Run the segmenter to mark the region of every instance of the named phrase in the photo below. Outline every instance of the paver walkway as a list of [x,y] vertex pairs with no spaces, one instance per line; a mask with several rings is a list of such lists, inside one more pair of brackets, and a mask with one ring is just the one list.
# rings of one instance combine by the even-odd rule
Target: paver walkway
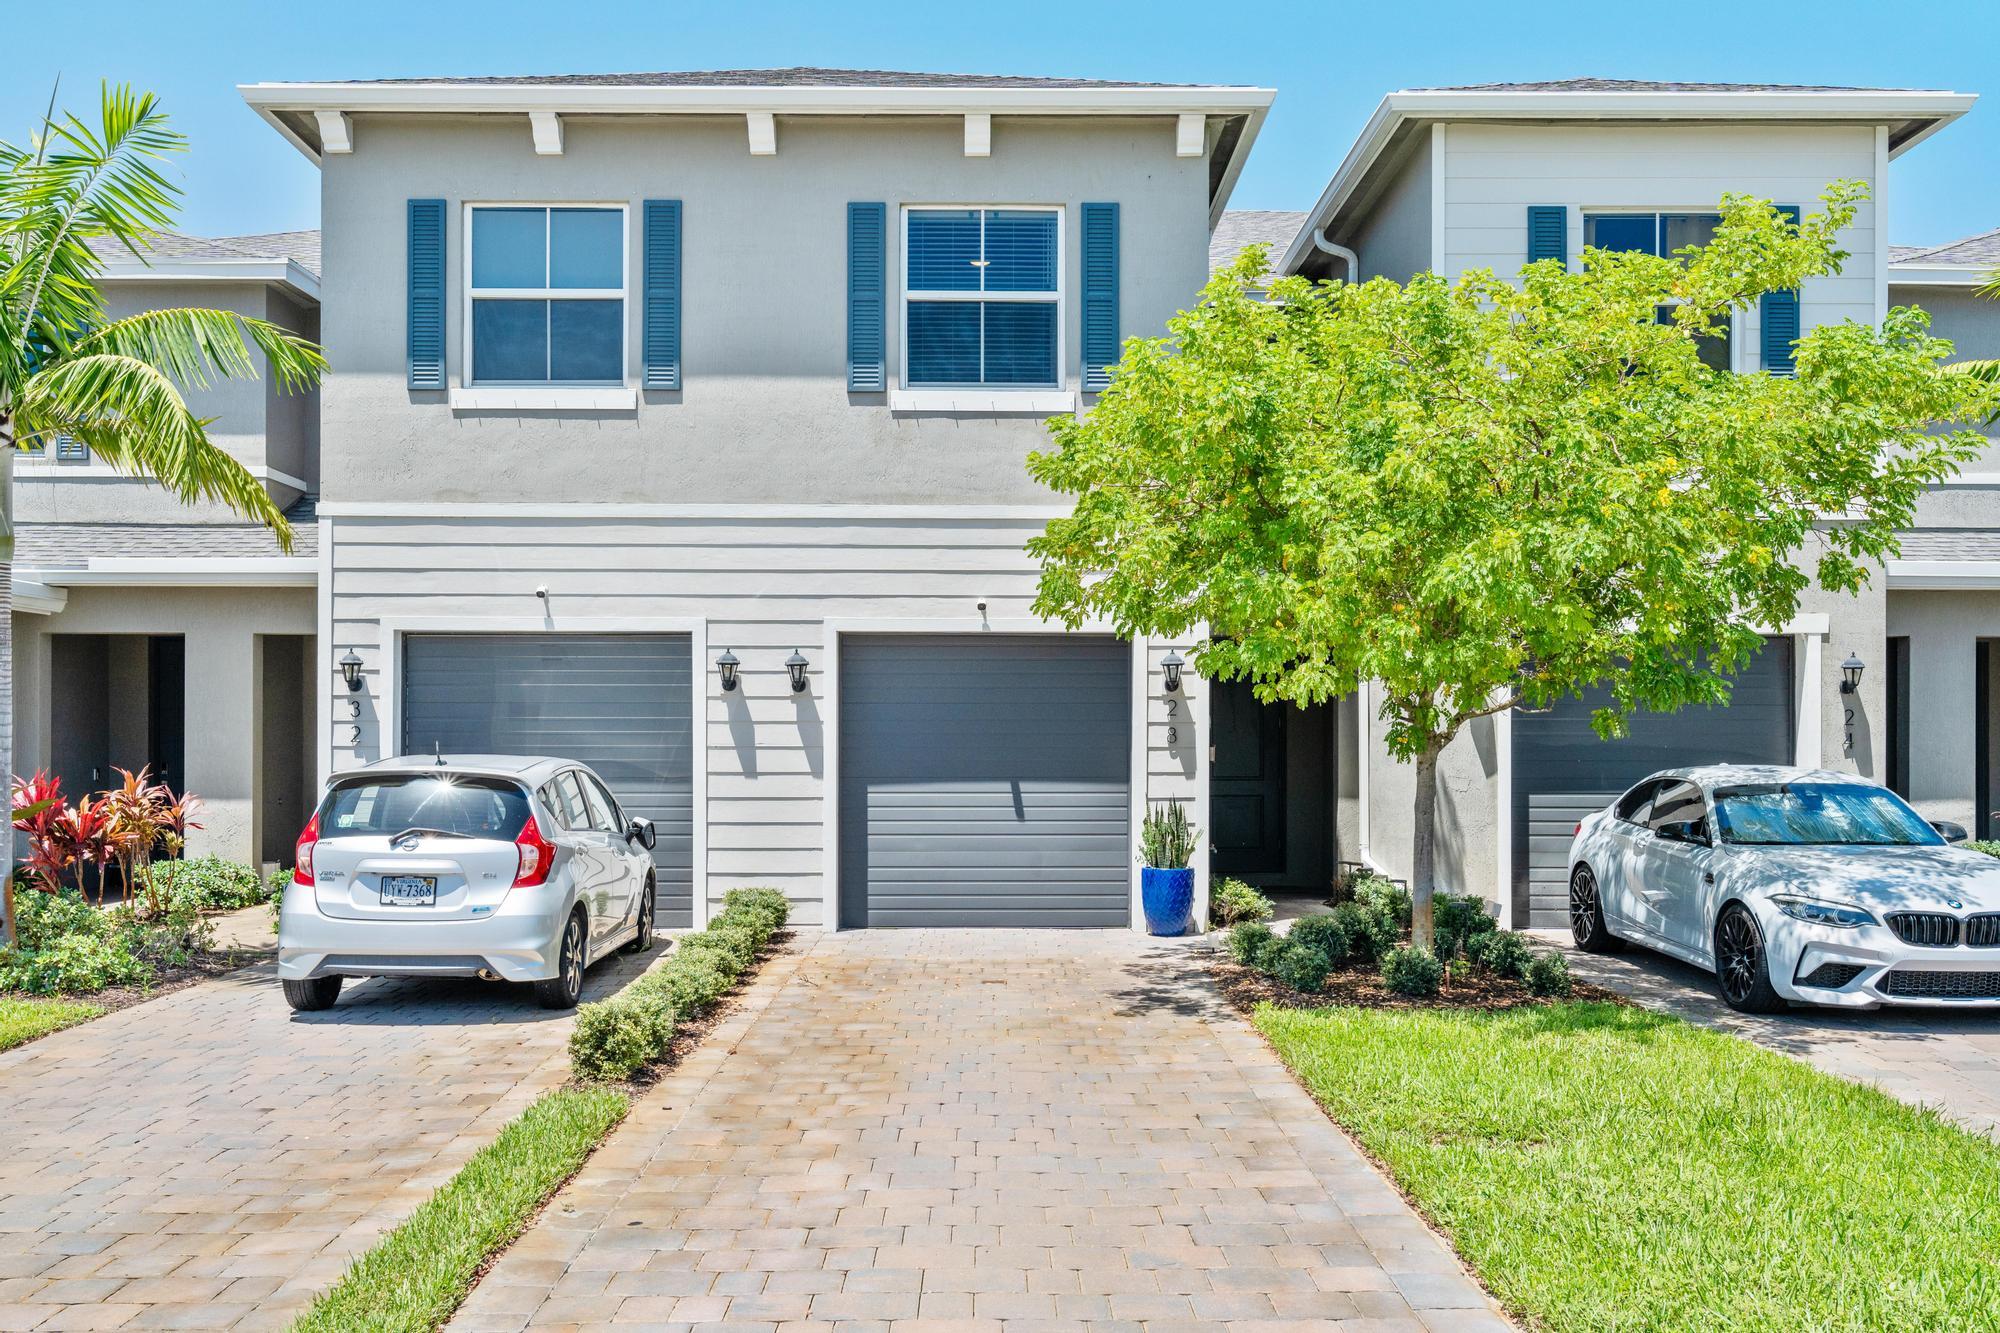
[[1617,990],[1649,1006],[1747,1038],[1836,1075],[1874,1084],[1908,1103],[1935,1107],[1972,1129],[2000,1138],[2000,1012],[1901,1008],[1860,1011],[1803,1008],[1773,1015],[1745,1015],[1730,1009],[1719,997],[1713,976],[1638,946],[1616,955],[1591,955],[1574,949],[1568,931],[1538,931],[1537,937],[1566,951],[1572,971],[1580,979]]
[[[350,983],[332,1011],[293,1016],[267,963],[164,996],[0,1054],[0,1330],[96,1328],[280,1328],[384,1230],[398,1222],[540,1092],[565,1078],[569,1016],[541,1011],[525,988],[452,981]],[[636,973],[638,961],[620,956],[587,974],[586,997],[600,995]]]
[[770,964],[700,1050],[637,1101],[626,1123],[476,1289],[451,1327],[463,1333],[548,1327],[980,1333],[984,1330],[1325,1330],[1484,1333],[1509,1327],[1445,1246],[1311,1101],[1248,1026],[1214,997],[1188,951],[1121,932],[915,931],[810,936]]

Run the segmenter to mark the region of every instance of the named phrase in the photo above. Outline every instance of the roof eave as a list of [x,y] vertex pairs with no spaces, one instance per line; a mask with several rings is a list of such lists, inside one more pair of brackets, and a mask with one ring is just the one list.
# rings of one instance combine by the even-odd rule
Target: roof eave
[[272,258],[187,258],[155,257],[149,262],[126,258],[107,262],[98,279],[105,282],[150,281],[248,282],[281,286],[316,304],[320,301],[319,279],[295,260]]
[[1891,262],[1889,270],[1889,284],[1893,286],[1972,287],[1984,286],[1992,277],[1993,268],[1988,266],[1926,264],[1921,262]]

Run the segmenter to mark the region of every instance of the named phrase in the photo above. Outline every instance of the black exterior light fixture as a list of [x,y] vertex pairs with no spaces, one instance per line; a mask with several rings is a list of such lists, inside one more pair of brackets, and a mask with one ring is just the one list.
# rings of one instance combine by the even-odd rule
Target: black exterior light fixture
[[1171,694],[1180,691],[1182,672],[1185,664],[1183,659],[1177,651],[1170,649],[1161,661],[1164,678],[1164,689]]
[[361,689],[362,681],[361,672],[364,661],[350,648],[338,661],[342,676],[350,692],[357,692]]
[[785,663],[790,679],[791,688],[795,693],[805,691],[807,683],[806,675],[809,665],[808,659],[795,649]]
[[1857,656],[1851,653],[1841,665],[1843,680],[1839,689],[1842,694],[1857,693],[1866,664]]
[[726,649],[715,661],[722,690],[726,693],[737,689],[740,660],[730,651]]

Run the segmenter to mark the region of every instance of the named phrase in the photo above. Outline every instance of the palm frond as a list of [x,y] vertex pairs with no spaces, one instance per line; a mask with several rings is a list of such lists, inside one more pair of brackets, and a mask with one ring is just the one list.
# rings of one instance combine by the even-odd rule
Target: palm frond
[[74,350],[80,355],[109,354],[134,358],[162,370],[184,387],[208,388],[213,378],[258,378],[259,370],[253,352],[262,356],[279,386],[289,393],[316,386],[325,371],[325,359],[316,346],[274,324],[228,311],[197,308],[171,308],[145,311],[104,325],[79,339]]
[[1985,282],[1977,289],[1977,293],[1981,296],[1994,299],[2000,299],[2000,268],[1996,268],[1988,274]]
[[119,470],[150,477],[184,500],[214,500],[273,530],[283,550],[291,550],[292,530],[261,484],[239,462],[209,441],[205,422],[192,413],[168,372],[144,360],[120,354],[98,353],[73,357],[43,369],[27,379],[15,404],[19,439],[28,440],[69,434],[87,443],[95,454]]

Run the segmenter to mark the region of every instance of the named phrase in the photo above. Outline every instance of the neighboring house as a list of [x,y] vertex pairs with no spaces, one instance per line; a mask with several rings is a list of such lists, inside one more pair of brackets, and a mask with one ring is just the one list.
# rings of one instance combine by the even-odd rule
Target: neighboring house
[[[1204,282],[1208,240],[1272,97],[1268,90],[825,70],[251,85],[246,100],[322,168],[328,356],[318,534],[320,767],[338,771],[390,754],[493,750],[566,754],[594,765],[630,809],[658,820],[662,923],[697,921],[734,885],[778,884],[798,903],[800,924],[1126,924],[1133,920],[1135,833],[1146,800],[1203,796],[1206,726],[1161,687],[1162,644],[1129,645],[1098,626],[1067,634],[1031,614],[1037,568],[1021,547],[1058,508],[1023,468],[1050,415],[1088,406],[1124,334],[1157,334]],[[337,663],[350,652],[363,664],[352,694]]]
[[[202,798],[189,850],[254,862],[286,862],[312,794],[312,700],[308,682],[314,630],[315,536],[311,497],[317,488],[319,417],[318,393],[284,394],[267,380],[227,382],[188,394],[194,412],[214,419],[210,437],[251,470],[292,518],[298,542],[286,557],[268,532],[209,502],[189,507],[156,485],[115,471],[68,438],[17,460],[14,505],[18,525],[14,572],[16,771],[50,770],[71,798],[117,784],[116,767],[141,768]],[[206,239],[160,233],[136,256],[121,246],[104,246],[103,300],[111,318],[165,306],[207,306],[268,319],[311,339],[318,336],[319,267],[316,232]]]

